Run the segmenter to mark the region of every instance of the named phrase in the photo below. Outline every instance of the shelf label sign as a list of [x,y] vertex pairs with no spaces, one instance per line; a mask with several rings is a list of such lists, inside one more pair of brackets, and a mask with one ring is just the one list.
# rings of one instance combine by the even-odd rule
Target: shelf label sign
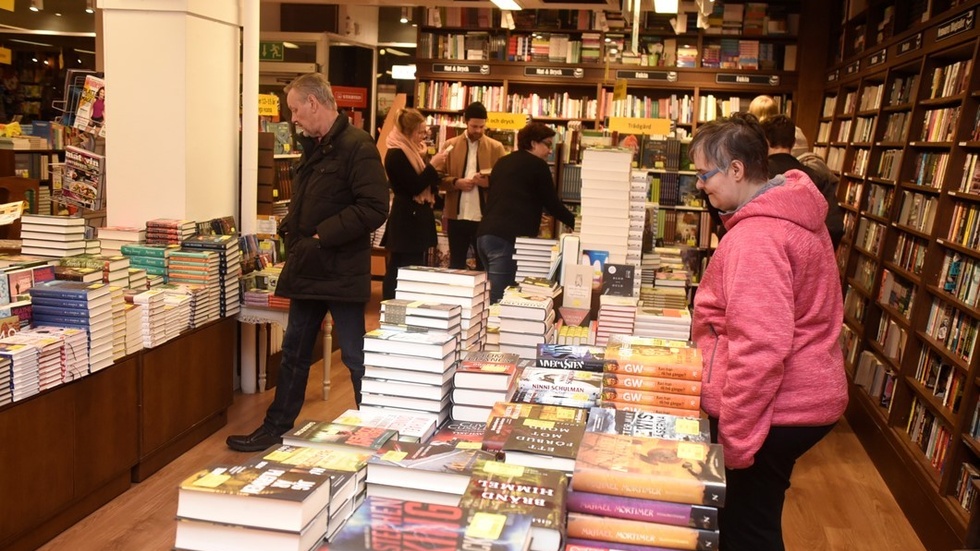
[[506,130],[519,130],[527,126],[528,120],[527,114],[519,113],[489,112],[486,124],[487,128]]
[[668,135],[671,128],[671,120],[663,118],[638,118],[616,117],[609,117],[609,130],[625,134]]
[[860,70],[860,60],[857,60],[846,66],[845,65],[844,71],[845,75],[852,75],[858,73]]
[[260,42],[260,46],[259,57],[260,61],[284,61],[284,54],[285,48],[283,42]]
[[623,79],[650,80],[673,82],[677,82],[677,73],[674,71],[649,71],[627,70],[616,70],[616,79]]
[[258,94],[258,116],[279,117],[280,111],[279,98],[274,94]]
[[973,29],[975,24],[975,9],[972,9],[946,21],[937,28],[937,42]]
[[922,46],[922,40],[923,36],[921,32],[899,43],[897,47],[897,55],[901,55],[920,49]]
[[764,85],[778,86],[780,83],[780,77],[777,75],[756,75],[736,74],[720,73],[715,76],[716,83],[721,84],[741,84]]
[[432,65],[432,71],[438,73],[469,74],[490,75],[490,65],[462,64],[454,64],[438,63]]
[[887,58],[887,47],[877,52],[868,58],[868,67],[873,67],[877,65],[881,64],[885,62]]
[[613,100],[625,100],[627,96],[627,83],[626,79],[622,78],[617,78],[614,85],[613,92]]
[[838,80],[839,78],[839,70],[836,69],[827,74],[827,82],[834,82]]
[[538,67],[530,66],[524,68],[524,75],[531,77],[550,77],[573,78],[584,78],[584,69],[580,68],[552,67]]

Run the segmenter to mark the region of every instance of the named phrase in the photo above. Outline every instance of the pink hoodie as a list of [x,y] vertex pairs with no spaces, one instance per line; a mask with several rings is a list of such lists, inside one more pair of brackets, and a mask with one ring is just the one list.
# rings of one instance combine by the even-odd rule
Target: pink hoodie
[[838,339],[843,313],[840,283],[832,245],[824,220],[827,210],[827,202],[802,171],[787,171],[785,183],[772,187],[723,218],[727,232],[709,263],[696,294],[692,335],[704,358],[702,409],[719,420],[719,441],[724,446],[726,467],[734,469],[750,467],[771,426],[823,426],[839,420],[847,404],[847,383]]

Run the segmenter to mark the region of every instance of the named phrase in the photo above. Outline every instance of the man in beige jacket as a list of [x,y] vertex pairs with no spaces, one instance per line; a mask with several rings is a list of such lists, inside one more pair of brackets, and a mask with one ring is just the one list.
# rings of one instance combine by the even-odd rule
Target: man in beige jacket
[[465,270],[469,247],[473,247],[478,270],[483,270],[476,252],[476,232],[484,208],[489,180],[489,171],[501,156],[507,153],[499,141],[484,135],[487,113],[485,106],[479,102],[473,102],[464,109],[465,133],[446,141],[446,149],[451,147],[442,176],[440,189],[446,193],[444,211],[448,220],[447,229],[450,252],[450,268]]

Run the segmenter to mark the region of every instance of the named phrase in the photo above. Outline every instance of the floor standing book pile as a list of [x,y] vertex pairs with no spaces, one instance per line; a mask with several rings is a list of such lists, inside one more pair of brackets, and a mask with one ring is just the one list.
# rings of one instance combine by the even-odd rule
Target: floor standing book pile
[[605,358],[616,361],[607,364],[603,378],[601,405],[621,409],[695,417],[700,416],[700,403],[702,364],[702,357],[698,348],[682,346],[664,346],[634,337],[614,338],[607,348]]
[[395,299],[457,305],[461,307],[460,318],[461,339],[459,353],[473,349],[482,349],[486,335],[486,324],[489,306],[489,283],[486,272],[478,271],[449,269],[419,266],[399,267]]
[[233,235],[196,235],[181,241],[181,248],[196,251],[212,251],[217,253],[219,258],[218,265],[219,282],[218,289],[218,317],[227,317],[235,315],[240,308],[239,293],[241,270],[241,252],[238,238]]
[[69,327],[88,331],[89,340],[89,372],[94,372],[112,365],[113,327],[111,298],[109,285],[100,283],[89,283],[55,280],[36,285],[30,289],[34,323],[39,326]]
[[512,383],[518,370],[518,364],[521,360],[519,355],[515,354],[484,350],[470,352],[460,361],[453,378],[452,405],[451,418],[455,421],[486,422],[494,404],[498,402],[509,402],[516,388]]
[[61,257],[85,253],[85,218],[79,218],[58,216],[23,214],[21,218],[21,236],[22,241],[21,254],[36,255],[46,257]]

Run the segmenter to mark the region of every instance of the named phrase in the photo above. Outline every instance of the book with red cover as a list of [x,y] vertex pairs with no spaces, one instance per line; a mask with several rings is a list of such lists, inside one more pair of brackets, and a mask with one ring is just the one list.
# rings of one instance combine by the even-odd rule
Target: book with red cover
[[395,430],[368,426],[347,425],[331,422],[303,421],[295,430],[282,436],[282,443],[289,445],[353,451],[360,451],[365,449],[375,451],[382,447],[390,439],[397,439],[399,433]]
[[488,551],[527,551],[530,542],[531,516],[513,513],[495,513],[451,506],[375,497],[368,497],[329,544],[322,545],[319,549],[334,551],[386,551],[396,549],[440,550],[453,549],[478,549]]
[[725,498],[725,475],[723,450],[720,445],[701,442],[688,442],[624,435],[587,432],[583,436],[575,465],[572,483],[573,490],[718,507],[723,507]]
[[461,443],[468,442],[478,444],[482,443],[484,434],[486,430],[487,423],[483,422],[475,422],[455,420],[450,420],[444,426],[437,430],[430,440],[432,442],[455,440],[458,447]]

